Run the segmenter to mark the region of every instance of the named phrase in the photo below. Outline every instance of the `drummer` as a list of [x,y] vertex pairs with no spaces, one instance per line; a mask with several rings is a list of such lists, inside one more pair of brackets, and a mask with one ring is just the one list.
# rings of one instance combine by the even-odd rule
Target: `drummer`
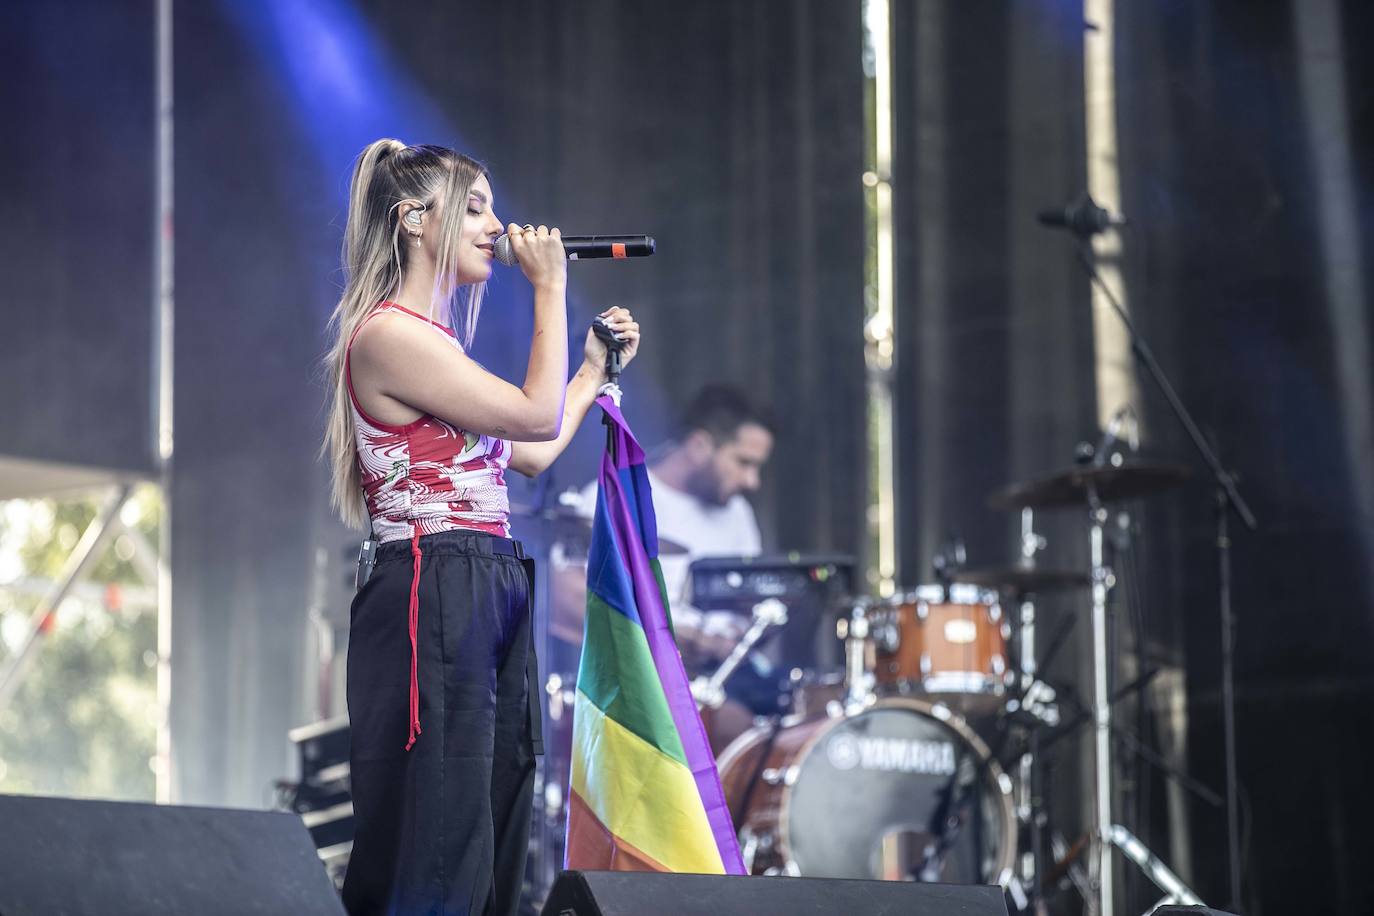
[[[732,650],[747,627],[748,619],[729,611],[698,610],[690,604],[689,565],[696,559],[713,556],[757,556],[761,551],[760,530],[748,495],[757,491],[775,440],[772,417],[737,388],[716,384],[698,390],[685,409],[673,439],[651,456],[648,467],[660,545],[659,556],[676,637],[690,676],[711,671]],[[584,575],[572,570],[557,577],[552,630],[564,639],[581,639]],[[753,713],[736,702],[716,712],[713,732],[736,733],[749,725]],[[582,489],[577,511],[588,519],[594,514],[597,488],[595,480]],[[747,665],[735,679],[749,680]],[[738,730],[728,723],[740,719]]]

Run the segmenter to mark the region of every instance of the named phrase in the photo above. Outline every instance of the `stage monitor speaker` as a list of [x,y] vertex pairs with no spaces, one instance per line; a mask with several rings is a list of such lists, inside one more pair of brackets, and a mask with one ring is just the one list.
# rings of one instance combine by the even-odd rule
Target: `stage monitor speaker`
[[0,916],[282,916],[344,916],[344,909],[298,815],[287,813],[0,795]]
[[568,871],[559,876],[542,911],[542,916],[794,916],[799,913],[865,916],[1008,916],[1003,890],[990,886],[965,886],[819,878],[731,876],[629,872]]

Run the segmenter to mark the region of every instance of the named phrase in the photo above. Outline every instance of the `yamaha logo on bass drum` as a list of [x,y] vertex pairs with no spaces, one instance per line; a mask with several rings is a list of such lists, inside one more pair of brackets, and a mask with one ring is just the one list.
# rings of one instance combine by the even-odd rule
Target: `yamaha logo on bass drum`
[[840,733],[831,737],[826,746],[827,759],[836,770],[850,770],[857,767],[867,771],[897,772],[930,775],[952,775],[956,769],[956,757],[954,745],[948,742],[894,737],[860,737],[847,733]]

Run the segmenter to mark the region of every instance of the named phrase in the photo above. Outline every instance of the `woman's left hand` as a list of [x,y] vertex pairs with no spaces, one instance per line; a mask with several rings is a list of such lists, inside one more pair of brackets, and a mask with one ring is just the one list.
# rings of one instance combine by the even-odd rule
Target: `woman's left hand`
[[[624,340],[624,345],[621,351],[621,363],[622,369],[632,361],[637,353],[640,340],[640,327],[628,309],[620,307],[613,307],[599,314],[614,333]],[[598,372],[604,372],[607,353],[607,347],[596,335],[594,330],[589,329],[584,347],[585,361]]]

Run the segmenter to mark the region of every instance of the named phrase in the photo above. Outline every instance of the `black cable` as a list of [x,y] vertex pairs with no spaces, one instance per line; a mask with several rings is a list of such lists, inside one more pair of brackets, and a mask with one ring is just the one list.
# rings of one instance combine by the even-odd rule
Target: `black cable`
[[1047,671],[1055,657],[1062,648],[1068,636],[1076,624],[1077,617],[1072,615],[1063,618],[1049,641],[1046,649],[1042,655],[1042,659],[1037,666],[1037,671]]
[[1249,795],[1243,783],[1238,783],[1238,797],[1240,811],[1240,857],[1242,900],[1233,901],[1238,912],[1253,912],[1243,902],[1246,896],[1246,891],[1249,887],[1249,858],[1253,824],[1253,812]]
[[[1134,515],[1129,515],[1125,532],[1118,531],[1119,541],[1116,552],[1120,559],[1119,565],[1124,581],[1122,592],[1128,616],[1134,629],[1135,652],[1141,680],[1146,681],[1154,676],[1158,669],[1149,669],[1146,678],[1147,652],[1147,638],[1144,617],[1144,603],[1141,597],[1138,556],[1138,530],[1134,530]],[[1141,753],[1130,756],[1133,787],[1131,829],[1146,847],[1151,847],[1149,824],[1151,772],[1141,764]],[[1143,749],[1149,749],[1148,732],[1149,711],[1148,694],[1142,689],[1137,698],[1135,739]],[[1133,870],[1128,872],[1128,892],[1133,893],[1139,890],[1139,875]]]
[[[1129,550],[1129,591],[1137,629],[1138,643],[1137,657],[1142,671],[1150,664],[1147,606],[1142,590],[1143,580],[1139,570],[1145,565],[1140,554],[1139,528],[1132,532]],[[1138,709],[1138,736],[1145,746],[1152,748],[1151,738],[1154,732],[1151,727],[1153,708],[1149,692],[1144,689],[1141,694]],[[1153,780],[1147,778],[1139,784],[1140,801],[1138,816],[1142,831],[1137,836],[1147,836],[1150,822]],[[1155,666],[1149,669],[1157,673],[1159,668]]]
[[760,749],[758,760],[746,784],[745,791],[738,806],[738,810],[732,813],[732,819],[737,831],[744,826],[744,819],[748,812],[755,788],[762,779],[762,773],[766,768],[769,756],[782,729],[782,715],[771,716],[769,722],[769,731],[764,740]]

